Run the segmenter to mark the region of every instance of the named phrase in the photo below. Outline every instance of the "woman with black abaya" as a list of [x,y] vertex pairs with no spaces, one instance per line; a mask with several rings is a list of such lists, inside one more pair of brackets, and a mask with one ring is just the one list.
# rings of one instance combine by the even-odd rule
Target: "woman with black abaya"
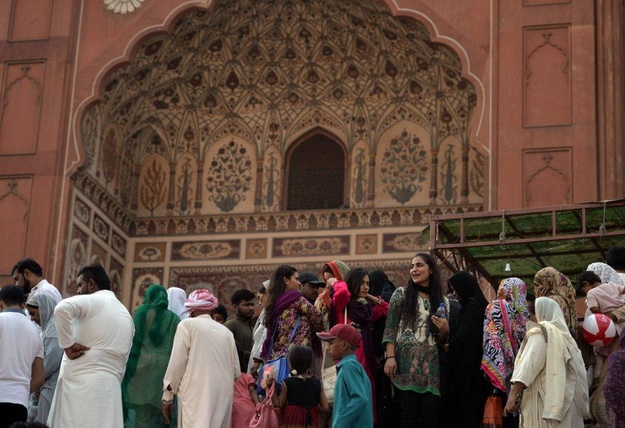
[[[455,427],[478,428],[481,424],[484,406],[488,391],[488,385],[481,370],[481,362],[483,354],[483,327],[485,311],[488,302],[485,298],[475,278],[466,271],[460,271],[450,277],[447,284],[459,302],[461,306],[454,328],[449,334],[449,342],[443,348],[448,353],[449,369],[443,402],[445,419],[444,426],[449,427]],[[449,325],[447,319],[434,317],[432,321],[441,330],[441,334],[449,330]]]

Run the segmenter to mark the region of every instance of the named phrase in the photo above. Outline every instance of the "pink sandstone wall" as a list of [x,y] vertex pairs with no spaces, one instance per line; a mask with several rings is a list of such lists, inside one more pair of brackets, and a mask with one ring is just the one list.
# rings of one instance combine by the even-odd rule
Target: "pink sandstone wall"
[[[624,197],[622,165],[623,151],[622,135],[613,130],[620,128],[622,80],[620,70],[622,60],[621,17],[622,5],[619,1],[600,1],[595,12],[591,3],[568,0],[524,0],[500,2],[493,0],[384,0],[395,14],[415,17],[427,26],[434,40],[451,46],[463,62],[465,75],[476,87],[478,98],[471,142],[485,157],[485,209],[507,209],[589,201],[607,197]],[[167,31],[176,16],[191,7],[209,8],[211,1],[146,0],[137,11],[125,15],[111,14],[100,0],[4,0],[0,5],[0,238],[0,280],[7,281],[10,268],[21,257],[30,256],[40,261],[48,278],[54,283],[62,280],[71,207],[71,175],[85,160],[80,138],[81,114],[99,95],[105,74],[129,59],[138,42],[148,34]],[[603,88],[609,88],[615,99],[607,100]],[[93,248],[93,257],[108,250]],[[597,53],[597,37],[602,48]]]

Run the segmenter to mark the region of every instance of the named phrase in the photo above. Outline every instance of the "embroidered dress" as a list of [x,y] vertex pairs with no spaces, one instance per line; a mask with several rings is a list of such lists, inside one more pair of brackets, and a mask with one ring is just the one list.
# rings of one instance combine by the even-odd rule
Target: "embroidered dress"
[[280,428],[312,428],[318,426],[319,404],[319,399],[321,391],[321,380],[314,378],[289,377],[284,380],[287,390],[287,404],[283,411],[283,415]]
[[[300,323],[292,342],[293,345],[307,346],[311,346],[313,332],[322,331],[322,319],[321,315],[308,300],[303,297],[299,297],[298,299],[281,312],[277,319],[277,332],[275,338],[271,355],[262,355],[266,361],[275,359],[287,355],[289,347],[289,339],[297,321],[298,316],[301,316]],[[271,332],[268,331],[266,341],[271,339]]]
[[[436,337],[429,332],[427,319],[430,315],[430,301],[418,296],[418,318],[414,325],[406,325],[401,319],[401,309],[405,294],[405,288],[398,288],[394,292],[390,302],[384,334],[383,343],[389,342],[394,344],[397,367],[395,378],[393,382],[395,386],[401,390],[408,390],[420,393],[430,392],[435,395],[440,396],[440,367]],[[448,314],[449,312],[449,302],[444,298]]]

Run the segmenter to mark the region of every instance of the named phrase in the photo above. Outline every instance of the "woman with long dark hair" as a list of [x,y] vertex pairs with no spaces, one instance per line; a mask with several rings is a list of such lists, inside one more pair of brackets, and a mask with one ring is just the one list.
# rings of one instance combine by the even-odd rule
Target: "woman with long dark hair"
[[[361,334],[362,339],[356,353],[357,358],[364,368],[371,382],[375,402],[375,376],[378,366],[373,341],[371,328],[373,323],[380,318],[385,317],[388,311],[388,303],[378,296],[368,294],[370,282],[368,272],[362,268],[353,268],[347,274],[344,281],[339,281],[334,284],[334,291],[330,316],[330,325],[341,324],[352,324]],[[376,415],[376,410],[374,405],[374,415]]]
[[286,355],[291,344],[305,346],[311,346],[313,333],[323,330],[321,315],[309,301],[301,295],[299,290],[301,286],[297,269],[289,265],[282,265],[274,270],[269,284],[267,288],[267,297],[265,311],[265,325],[267,329],[267,334],[261,352],[261,357],[265,362]]
[[[476,428],[480,426],[482,419],[484,405],[488,390],[488,385],[481,370],[481,364],[483,353],[483,328],[485,316],[485,310],[488,304],[474,276],[465,271],[459,271],[449,278],[448,285],[461,306],[455,324],[456,328],[449,333],[449,343],[445,345],[443,349],[448,352],[448,360],[449,368],[444,397],[444,404],[445,426],[452,427],[462,426],[469,428]],[[449,330],[448,320],[436,317],[433,321],[443,334]]]
[[439,270],[434,257],[427,253],[418,253],[412,260],[410,266],[410,279],[406,287],[397,288],[391,298],[383,340],[386,350],[386,362],[383,370],[390,377],[398,391],[401,405],[401,420],[400,427],[439,427],[438,417],[441,395],[439,353],[439,344],[445,343],[447,339],[446,332],[439,332],[433,324],[432,320],[440,304],[444,305],[449,314],[449,303],[443,294]]

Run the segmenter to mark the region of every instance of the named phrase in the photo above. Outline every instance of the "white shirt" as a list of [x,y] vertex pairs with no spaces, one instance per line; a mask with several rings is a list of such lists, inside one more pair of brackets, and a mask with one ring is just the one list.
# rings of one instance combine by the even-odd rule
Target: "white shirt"
[[63,300],[56,307],[54,316],[60,348],[66,348],[77,342],[90,348],[81,356],[73,360],[64,355],[62,361],[57,384],[47,424],[52,428],[83,428],[87,427],[110,428],[119,428],[123,426],[121,384],[134,333],[134,325],[131,317],[127,310],[110,290],[101,290],[92,294],[75,296]]
[[39,293],[47,294],[56,299],[57,304],[62,300],[62,296],[58,289],[53,285],[49,283],[46,279],[42,279],[35,287],[31,288],[30,292],[29,297]]
[[18,404],[28,407],[30,388],[30,382],[32,375],[32,368],[35,358],[43,358],[43,342],[37,330],[29,318],[24,315],[22,311],[10,309],[0,313],[0,403],[11,403]]
[[[234,383],[240,376],[240,366],[234,338],[230,330],[214,320],[208,315],[201,315],[194,318],[189,318],[180,322],[175,335],[171,357],[163,380],[164,387],[163,400],[172,400],[174,394],[178,394],[178,426],[186,428],[230,428],[234,388]],[[172,391],[167,391],[169,385]]]

